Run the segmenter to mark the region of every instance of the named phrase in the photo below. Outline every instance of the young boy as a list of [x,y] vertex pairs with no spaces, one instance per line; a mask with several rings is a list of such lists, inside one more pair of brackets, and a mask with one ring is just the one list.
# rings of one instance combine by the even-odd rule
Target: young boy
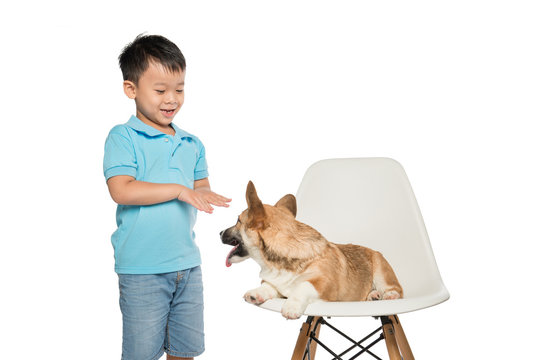
[[124,80],[124,93],[136,103],[136,116],[132,116],[127,123],[115,126],[110,132],[105,144],[104,171],[111,197],[118,205],[116,218],[118,227],[112,236],[115,258],[115,270],[119,275],[120,305],[123,317],[123,337],[122,360],[158,360],[166,351],[168,359],[191,359],[204,351],[202,278],[200,267],[201,260],[193,230],[197,209],[212,214],[213,205],[226,207],[231,200],[211,191],[209,182],[204,146],[198,138],[178,128],[172,121],[182,106],[184,98],[185,59],[177,46],[162,36],[139,35],[134,41],[126,46],[118,59]]

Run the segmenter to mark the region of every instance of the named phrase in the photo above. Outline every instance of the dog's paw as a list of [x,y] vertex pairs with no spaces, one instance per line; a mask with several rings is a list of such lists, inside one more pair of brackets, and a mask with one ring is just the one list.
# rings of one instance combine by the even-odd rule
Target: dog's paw
[[370,292],[367,297],[367,301],[372,301],[381,300],[382,298],[382,296],[379,291],[375,290],[374,290]]
[[276,292],[272,289],[266,286],[262,286],[251,290],[245,293],[244,298],[245,301],[252,304],[259,305],[272,298],[276,296]]
[[286,300],[282,307],[281,312],[283,316],[284,317],[288,319],[297,319],[301,317],[306,308],[306,306],[305,302],[299,300],[293,299],[290,299]]
[[265,302],[266,300],[259,294],[251,290],[244,295],[244,300],[249,303],[257,305],[259,305]]
[[393,290],[386,292],[383,295],[382,299],[385,300],[391,300],[398,299],[400,298],[400,294],[396,291]]

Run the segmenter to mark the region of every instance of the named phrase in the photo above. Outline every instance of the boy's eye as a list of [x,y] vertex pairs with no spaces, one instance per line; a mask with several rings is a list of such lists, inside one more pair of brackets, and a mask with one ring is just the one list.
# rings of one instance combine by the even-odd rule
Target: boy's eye
[[178,92],[176,93],[182,93],[183,91],[183,89],[179,90],[175,90]]
[[163,90],[154,90],[159,94],[163,94],[166,92]]

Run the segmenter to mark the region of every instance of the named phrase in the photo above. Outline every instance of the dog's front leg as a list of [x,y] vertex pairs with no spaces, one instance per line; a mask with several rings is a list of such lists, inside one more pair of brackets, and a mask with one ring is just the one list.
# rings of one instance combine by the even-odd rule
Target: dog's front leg
[[307,306],[315,300],[319,299],[319,295],[317,291],[313,285],[308,281],[304,281],[295,286],[285,302],[282,307],[281,312],[284,317],[288,319],[297,319],[302,316]]
[[245,293],[244,298],[247,302],[257,305],[259,305],[272,298],[278,297],[279,293],[272,285],[265,281],[263,281],[261,286],[255,289],[253,289]]

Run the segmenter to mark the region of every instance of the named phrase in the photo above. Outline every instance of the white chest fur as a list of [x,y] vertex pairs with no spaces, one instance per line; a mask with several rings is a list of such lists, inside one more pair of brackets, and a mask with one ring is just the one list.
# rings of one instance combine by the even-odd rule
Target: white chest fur
[[280,292],[279,293],[285,297],[289,297],[292,291],[298,284],[300,277],[298,274],[282,269],[268,268],[261,255],[258,249],[254,250],[250,248],[250,254],[253,259],[261,266],[261,270],[259,275],[261,279],[269,283],[276,289]]
[[269,283],[277,289],[281,295],[285,297],[289,297],[293,289],[297,287],[299,276],[291,272],[285,270],[269,269],[262,269],[260,273],[260,278],[265,281]]

